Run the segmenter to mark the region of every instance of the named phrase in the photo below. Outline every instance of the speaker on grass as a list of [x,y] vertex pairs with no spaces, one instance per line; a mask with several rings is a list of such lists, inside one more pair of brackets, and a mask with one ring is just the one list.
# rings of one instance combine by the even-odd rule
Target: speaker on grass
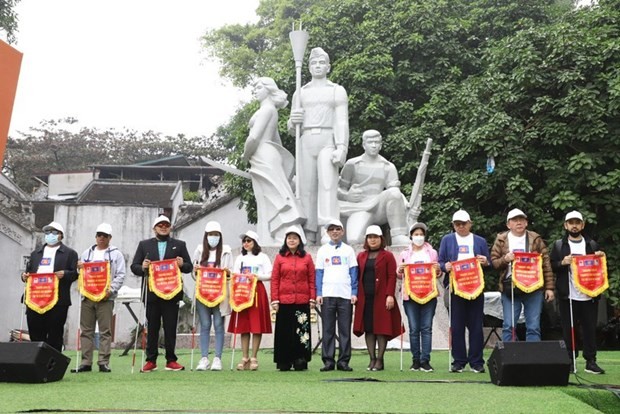
[[7,382],[30,383],[41,383],[57,381],[62,379],[71,360],[51,346],[44,342],[5,342],[0,344],[0,382]]
[[488,361],[489,372],[492,383],[502,386],[506,385],[523,386],[558,385],[567,386],[570,373],[570,360],[564,341],[542,341],[540,342],[497,342]]

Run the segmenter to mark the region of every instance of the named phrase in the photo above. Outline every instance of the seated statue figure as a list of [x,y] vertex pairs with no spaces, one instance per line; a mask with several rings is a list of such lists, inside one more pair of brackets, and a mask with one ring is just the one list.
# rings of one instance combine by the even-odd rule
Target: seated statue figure
[[400,183],[395,165],[379,155],[382,145],[382,136],[377,130],[366,130],[362,136],[364,152],[361,156],[350,159],[345,163],[340,175],[338,194],[341,215],[346,218],[346,232],[348,244],[360,244],[364,242],[364,233],[367,227],[372,224],[380,225],[389,224],[391,237],[393,245],[404,245],[408,244],[406,215],[407,201],[400,191]]
[[274,80],[267,77],[260,77],[254,83],[253,95],[260,103],[260,107],[252,116],[249,123],[250,131],[244,147],[243,159],[251,164],[249,170],[257,206],[257,229],[262,245],[279,245],[285,237],[285,230],[291,225],[304,223],[306,218],[297,201],[291,187],[291,181],[294,169],[294,157],[282,146],[280,136],[278,132],[278,109],[285,107],[288,103],[286,93],[278,88]]

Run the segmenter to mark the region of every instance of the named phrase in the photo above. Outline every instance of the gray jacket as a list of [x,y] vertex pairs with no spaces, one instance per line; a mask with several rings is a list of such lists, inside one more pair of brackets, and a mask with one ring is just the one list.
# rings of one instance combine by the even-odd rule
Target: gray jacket
[[[123,284],[126,272],[126,265],[124,257],[120,250],[114,246],[109,246],[104,253],[104,259],[110,263],[110,273],[112,278],[110,286],[111,294],[107,300],[114,300],[119,290]],[[94,252],[96,245],[94,245],[83,252],[81,256],[80,260],[84,262],[89,262],[93,260]]]

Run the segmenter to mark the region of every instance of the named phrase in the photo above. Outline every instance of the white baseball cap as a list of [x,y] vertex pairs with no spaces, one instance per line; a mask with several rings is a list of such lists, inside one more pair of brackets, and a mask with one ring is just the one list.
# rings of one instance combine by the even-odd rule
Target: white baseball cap
[[371,225],[366,229],[365,236],[371,235],[382,236],[383,236],[381,228],[377,225]]
[[581,221],[584,221],[581,213],[575,210],[572,211],[566,214],[565,218],[565,222],[570,220],[571,219],[577,219]]
[[57,222],[54,221],[43,227],[43,229],[42,229],[44,232],[50,230],[56,230],[64,234],[64,229],[62,225]]
[[452,222],[458,221],[463,222],[467,222],[471,221],[470,216],[465,210],[459,210],[454,213],[452,218]]
[[248,230],[240,235],[241,240],[242,239],[246,236],[252,239],[257,243],[259,242],[259,237],[257,233],[251,230]]
[[153,224],[153,228],[157,226],[157,224],[164,222],[171,224],[170,220],[167,216],[163,215],[160,215],[160,216],[156,218]]
[[216,221],[208,221],[205,227],[205,233],[213,232],[217,232],[222,233],[220,224]]
[[410,226],[409,231],[410,236],[412,232],[417,229],[422,229],[426,235],[428,228],[425,224],[426,223],[418,222],[417,222]]
[[341,221],[337,219],[331,219],[324,225],[325,229],[329,228],[331,226],[338,226],[342,228],[344,228],[344,227]]
[[303,244],[306,244],[306,239],[304,231],[302,230],[300,226],[296,225],[293,225],[288,227],[285,231],[285,239],[289,234],[293,233],[297,234],[300,238]]
[[514,209],[513,209],[508,212],[506,221],[508,221],[514,218],[519,217],[523,217],[527,219],[527,215],[521,210],[516,208]]
[[112,235],[112,229],[110,224],[106,223],[101,223],[96,229],[96,233],[104,233],[108,235]]

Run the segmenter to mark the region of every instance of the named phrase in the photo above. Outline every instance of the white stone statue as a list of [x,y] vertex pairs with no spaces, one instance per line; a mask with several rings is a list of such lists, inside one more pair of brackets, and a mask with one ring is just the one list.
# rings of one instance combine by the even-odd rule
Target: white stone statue
[[297,172],[299,185],[298,192],[301,205],[307,217],[304,227],[309,244],[319,242],[321,238],[320,229],[332,219],[340,219],[337,196],[338,178],[338,169],[345,163],[349,141],[348,104],[347,93],[343,87],[328,80],[327,75],[330,70],[330,60],[326,52],[320,48],[313,48],[309,57],[309,69],[312,80],[295,93],[288,126],[291,134],[295,134],[295,126],[300,124],[301,130],[300,147],[297,152],[299,159]]
[[373,224],[380,225],[389,224],[392,241],[392,245],[407,245],[409,240],[406,217],[407,201],[401,192],[397,169],[394,165],[379,154],[382,146],[382,136],[377,130],[367,130],[362,135],[364,154],[347,161],[343,168],[340,176],[338,193],[341,215],[346,218],[346,227],[347,243],[352,244],[364,243],[364,232],[368,226]]
[[290,225],[301,224],[305,221],[305,216],[299,205],[291,188],[290,182],[293,176],[294,164],[294,157],[282,145],[278,130],[278,109],[285,107],[288,103],[286,93],[278,88],[273,79],[266,77],[261,77],[254,82],[254,96],[260,103],[260,107],[253,115],[249,123],[250,131],[244,147],[243,159],[251,164],[249,171],[256,200],[258,217],[257,228],[262,245],[280,245],[285,236],[285,231]]

